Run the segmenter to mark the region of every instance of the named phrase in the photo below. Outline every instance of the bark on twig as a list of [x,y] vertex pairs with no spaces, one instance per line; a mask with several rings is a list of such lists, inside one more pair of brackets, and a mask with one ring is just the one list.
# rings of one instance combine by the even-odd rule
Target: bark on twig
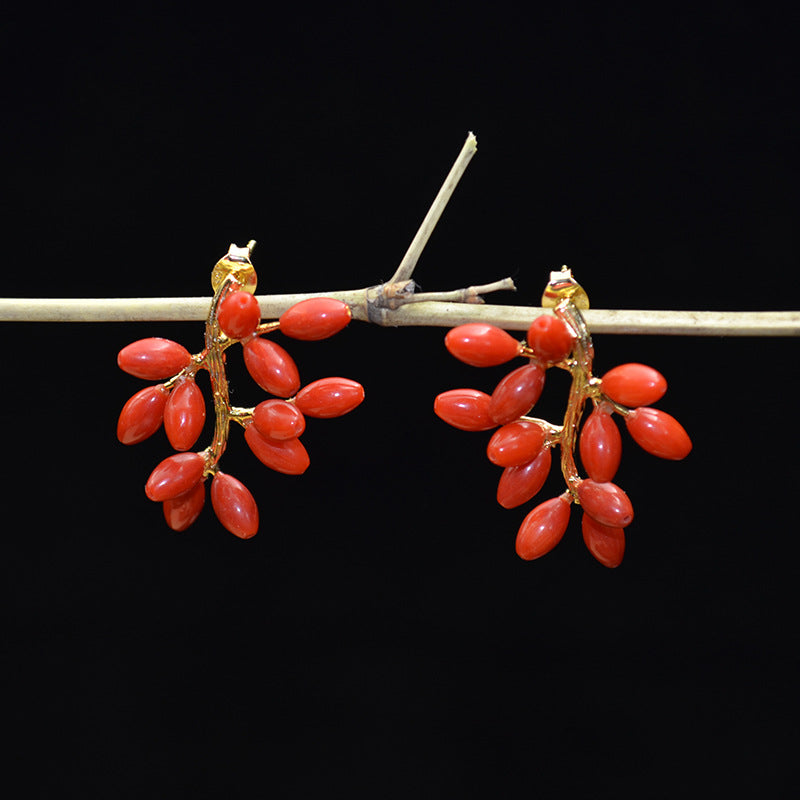
[[[418,260],[442,213],[477,149],[477,138],[471,132],[392,278],[384,284],[362,289],[328,292],[258,296],[263,319],[273,320],[298,301],[316,296],[334,297],[348,303],[355,319],[385,326],[452,326],[472,322],[487,322],[509,330],[526,330],[537,315],[551,312],[542,308],[487,305],[481,296],[499,290],[515,290],[513,281],[508,278],[488,284],[443,292],[415,293],[416,285],[411,277]],[[661,311],[589,310],[583,313],[592,333],[712,336],[800,336],[800,311],[768,312]],[[212,298],[198,297],[168,298],[46,299],[0,298],[0,322],[116,322],[205,320]]]
[[[633,334],[707,336],[800,336],[800,311],[748,312],[621,310],[590,309],[583,313],[593,334]],[[470,322],[487,322],[509,330],[526,330],[536,316],[551,311],[537,307],[509,306],[428,300],[422,294],[413,296],[413,301],[394,308],[382,308],[379,316],[373,313],[371,320],[367,301],[368,289],[331,292],[258,296],[264,319],[274,319],[295,303],[313,296],[334,297],[350,304],[354,319],[387,326],[422,326],[449,327]],[[177,298],[45,299],[16,299],[0,298],[0,322],[119,322],[204,320],[207,315],[211,297],[185,297]],[[456,291],[469,295],[470,289]]]

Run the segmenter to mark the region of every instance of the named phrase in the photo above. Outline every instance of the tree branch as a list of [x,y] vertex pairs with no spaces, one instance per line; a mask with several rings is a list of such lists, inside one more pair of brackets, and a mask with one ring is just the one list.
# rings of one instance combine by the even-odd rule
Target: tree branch
[[[483,285],[445,292],[415,293],[415,285],[411,277],[420,255],[477,148],[476,136],[470,133],[394,275],[387,283],[362,289],[329,292],[258,296],[263,319],[275,319],[295,303],[310,297],[322,296],[337,298],[348,304],[355,319],[385,326],[437,326],[448,327],[471,322],[487,322],[508,330],[526,330],[535,317],[552,311],[536,307],[518,307],[483,304],[482,295],[501,290],[515,290],[510,278]],[[592,333],[712,336],[800,336],[800,312],[627,311],[623,310],[588,310],[583,314]],[[116,322],[205,320],[211,299],[203,297],[176,298],[34,299],[0,298],[0,322]]]
[[[710,336],[800,336],[800,311],[740,312],[637,310],[605,310],[591,309],[583,312],[592,333]],[[509,306],[428,300],[422,294],[413,296],[414,301],[395,308],[381,308],[381,319],[371,318],[368,308],[368,288],[348,291],[257,296],[264,319],[274,319],[295,303],[313,296],[333,297],[350,304],[355,319],[390,326],[426,326],[449,327],[470,322],[487,322],[509,330],[526,330],[536,316],[551,311],[537,307]],[[0,298],[0,322],[102,322],[191,321],[206,319],[211,298],[206,297],[177,298],[43,299]],[[466,295],[473,293],[470,288],[457,291]]]
[[416,266],[419,256],[426,245],[442,213],[477,149],[477,140],[474,134],[470,132],[461,150],[410,245],[393,276],[387,283],[393,284],[409,280]]

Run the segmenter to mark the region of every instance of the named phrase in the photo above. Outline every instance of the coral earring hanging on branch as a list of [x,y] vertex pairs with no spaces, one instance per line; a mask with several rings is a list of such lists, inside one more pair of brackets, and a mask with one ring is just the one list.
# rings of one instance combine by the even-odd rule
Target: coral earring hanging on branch
[[[120,369],[144,380],[165,381],[136,392],[124,406],[118,420],[117,437],[124,444],[136,444],[153,435],[163,425],[169,442],[177,452],[157,465],[144,485],[147,498],[162,503],[167,525],[175,531],[185,531],[199,516],[205,504],[205,480],[211,478],[210,498],[213,510],[224,527],[239,538],[251,538],[258,531],[259,515],[255,499],[241,481],[219,470],[219,463],[227,445],[231,420],[245,428],[245,440],[255,456],[270,469],[289,475],[301,475],[309,466],[310,458],[299,438],[305,429],[305,417],[330,418],[346,414],[361,403],[365,395],[360,383],[344,378],[332,377],[315,381],[302,388],[299,371],[292,357],[282,346],[262,336],[277,331],[291,338],[315,341],[333,336],[347,326],[352,316],[348,304],[332,298],[310,298],[286,310],[277,321],[261,323],[261,311],[255,293],[257,277],[250,259],[255,241],[243,248],[233,245],[212,271],[212,286],[215,292],[206,322],[204,350],[194,355],[177,342],[161,338],[145,338],[128,345],[117,355]],[[242,345],[246,369],[260,388],[274,396],[249,409],[230,406],[224,351],[237,343]],[[194,379],[199,369],[209,372],[213,400],[215,427],[212,443],[201,451],[189,452],[202,433],[206,416],[205,400]]]
[[[678,421],[664,411],[650,407],[666,393],[666,379],[652,367],[634,363],[620,365],[599,378],[592,375],[593,343],[580,309],[588,309],[588,298],[567,268],[552,273],[541,302],[554,313],[537,317],[530,325],[526,342],[517,342],[506,331],[488,324],[465,324],[448,331],[444,345],[457,359],[474,366],[492,366],[507,363],[519,356],[529,359],[526,365],[515,369],[499,382],[491,396],[474,389],[454,389],[436,397],[434,411],[444,421],[460,430],[483,431],[497,428],[487,446],[489,460],[504,468],[498,485],[497,500],[504,508],[514,508],[531,500],[544,485],[551,465],[551,449],[559,445],[566,492],[536,506],[524,519],[517,534],[516,551],[521,558],[533,561],[556,547],[568,528],[572,503],[583,507],[582,535],[589,551],[603,566],[616,567],[622,562],[625,545],[624,529],[633,521],[633,507],[626,493],[612,482],[620,462],[622,445],[614,414],[621,416],[634,441],[651,454],[670,460],[684,459],[692,449],[691,439]],[[572,380],[566,413],[561,426],[528,416],[543,390],[546,370],[553,366],[570,372]],[[578,432],[587,399],[592,401],[593,409]],[[575,443],[587,478],[580,477],[575,461]]]
[[[411,277],[417,260],[478,145],[473,133],[469,135],[398,267],[388,282],[358,290],[341,292],[339,297],[304,296],[289,306],[269,309],[275,321],[262,323],[262,308],[254,295],[257,281],[251,258],[254,241],[244,248],[233,245],[212,271],[211,282],[215,292],[206,321],[205,348],[194,356],[177,342],[160,338],[142,339],[121,350],[117,362],[123,370],[141,379],[164,382],[140,390],[126,403],[119,418],[117,434],[122,444],[137,444],[155,433],[163,424],[170,444],[179,451],[157,466],[146,485],[147,497],[163,504],[165,519],[173,530],[184,530],[194,522],[205,505],[205,480],[211,476],[211,506],[224,527],[241,538],[251,538],[258,529],[258,509],[247,487],[218,468],[227,443],[231,420],[245,428],[244,438],[251,451],[267,467],[288,475],[301,475],[309,466],[310,458],[299,437],[305,432],[307,418],[329,419],[349,413],[363,401],[364,391],[358,382],[342,377],[321,378],[304,386],[292,356],[279,344],[264,335],[277,331],[288,337],[311,342],[327,338],[344,329],[353,317],[379,325],[394,325],[393,315],[406,305],[436,302],[482,304],[482,294],[515,287],[510,278],[448,292],[418,293]],[[257,385],[271,396],[250,409],[230,406],[225,368],[225,349],[239,342],[247,370]],[[204,427],[206,407],[194,378],[200,369],[208,370],[213,395],[215,428],[212,444],[203,450],[191,452]]]

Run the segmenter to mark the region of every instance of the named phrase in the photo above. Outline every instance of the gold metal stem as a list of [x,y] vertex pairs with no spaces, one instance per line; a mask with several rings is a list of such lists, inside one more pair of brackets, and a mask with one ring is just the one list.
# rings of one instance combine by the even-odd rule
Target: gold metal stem
[[221,331],[217,317],[219,305],[227,294],[240,288],[241,284],[231,276],[226,276],[216,291],[207,318],[205,332],[205,348],[202,361],[209,373],[215,413],[215,428],[212,443],[206,452],[206,464],[204,475],[216,474],[217,465],[226,448],[230,424],[230,406],[228,385],[223,357],[223,352],[231,341]]
[[574,455],[578,429],[587,398],[596,394],[595,381],[592,377],[593,345],[590,333],[577,304],[588,307],[588,300],[585,293],[568,272],[552,273],[546,297],[562,296],[554,308],[554,314],[565,323],[575,336],[572,358],[565,365],[572,377],[567,407],[560,439],[562,473],[573,501],[578,502],[577,487],[581,480],[577,468]]

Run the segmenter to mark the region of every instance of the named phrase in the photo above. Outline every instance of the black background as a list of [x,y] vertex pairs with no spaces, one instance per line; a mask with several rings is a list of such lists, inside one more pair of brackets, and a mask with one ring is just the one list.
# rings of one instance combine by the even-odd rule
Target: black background
[[[457,432],[432,415],[435,394],[461,385],[490,390],[506,369],[475,370],[445,352],[442,329],[382,329],[358,323],[320,344],[288,343],[305,382],[336,373],[363,382],[368,400],[347,418],[311,422],[304,437],[313,465],[302,478],[277,475],[256,462],[235,429],[223,466],[246,483],[260,504],[261,532],[246,543],[223,531],[209,508],[185,535],[171,532],[141,489],[152,467],[170,452],[164,434],[129,449],[114,438],[118,409],[143,383],[116,369],[117,350],[143,336],[168,336],[196,351],[202,347],[202,324],[4,324],[2,608],[3,721],[15,743],[8,764],[24,773],[31,796],[62,788],[102,797],[364,796],[369,797],[507,797],[522,793],[670,797],[689,791],[771,793],[796,785],[797,518],[795,514],[797,343],[791,339],[595,336],[597,372],[630,360],[653,364],[671,384],[660,407],[682,420],[695,446],[682,464],[646,456],[627,436],[619,478],[637,509],[623,565],[608,571],[592,559],[581,541],[577,513],[561,545],[542,560],[525,564],[514,553],[515,530],[530,506],[506,512],[493,499],[499,471],[483,456],[488,435]],[[551,268],[570,265],[597,308],[748,310],[797,308],[797,19],[760,7],[708,4],[690,12],[562,5],[521,14],[518,8],[305,6],[294,12],[230,5],[212,12],[141,2],[120,12],[40,8],[6,29],[6,295],[79,297],[209,295],[209,270],[231,243],[256,238],[260,294],[357,288],[389,278],[470,129],[478,134],[478,152],[415,271],[423,290],[449,289],[512,275],[520,291],[492,301],[536,305]],[[556,374],[548,384],[539,413],[557,421],[568,385]],[[262,397],[233,357],[234,403],[252,405]],[[555,473],[540,497],[562,491]]]

